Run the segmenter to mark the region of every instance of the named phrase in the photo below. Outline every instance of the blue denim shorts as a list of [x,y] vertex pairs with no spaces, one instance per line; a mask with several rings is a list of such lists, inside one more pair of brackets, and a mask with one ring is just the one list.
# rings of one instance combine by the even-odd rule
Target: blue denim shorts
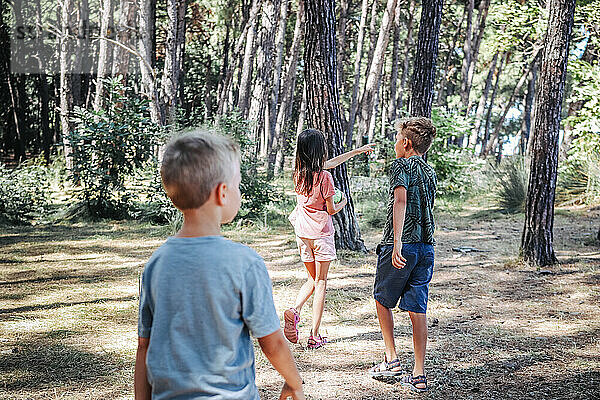
[[394,245],[380,245],[377,249],[378,258],[374,289],[374,298],[384,307],[392,309],[397,305],[400,309],[417,313],[426,313],[427,308],[429,284],[432,278],[434,265],[434,245],[423,243],[405,243],[402,248],[402,255],[406,260],[406,265],[401,269],[393,267],[391,259]]

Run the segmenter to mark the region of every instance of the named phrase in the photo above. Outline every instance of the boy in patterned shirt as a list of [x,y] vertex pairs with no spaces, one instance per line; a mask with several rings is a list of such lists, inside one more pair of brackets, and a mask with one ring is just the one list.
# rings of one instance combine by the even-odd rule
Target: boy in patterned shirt
[[432,277],[434,264],[434,228],[433,208],[437,184],[436,175],[432,167],[427,164],[422,157],[430,147],[437,131],[428,118],[418,117],[396,124],[397,133],[395,147],[397,159],[391,165],[389,200],[387,208],[387,218],[382,241],[377,248],[378,260],[374,288],[377,313],[385,346],[385,360],[370,370],[370,376],[395,376],[403,373],[401,364],[397,356],[393,332],[394,327],[392,311],[398,304],[400,309],[408,311],[413,329],[413,339],[415,362],[412,373],[402,377],[402,384],[420,392],[427,390],[424,363],[427,340],[427,324],[426,313],[429,283]]

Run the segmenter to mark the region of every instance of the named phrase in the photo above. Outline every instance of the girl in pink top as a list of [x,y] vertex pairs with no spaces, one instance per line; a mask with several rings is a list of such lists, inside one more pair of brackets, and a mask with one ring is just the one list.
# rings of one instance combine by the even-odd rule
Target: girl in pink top
[[314,292],[312,326],[307,348],[319,348],[328,341],[318,333],[324,308],[327,274],[331,261],[336,259],[333,222],[331,216],[341,210],[347,203],[346,196],[341,191],[342,199],[334,204],[333,197],[336,192],[332,175],[323,169],[331,169],[359,154],[373,151],[372,145],[369,144],[331,159],[327,161],[327,147],[324,135],[319,130],[307,129],[298,135],[294,176],[297,205],[289,218],[294,228],[301,257],[308,273],[308,278],[298,293],[294,307],[284,311],[284,334],[290,342],[297,343],[298,339],[297,325],[299,324],[301,308]]

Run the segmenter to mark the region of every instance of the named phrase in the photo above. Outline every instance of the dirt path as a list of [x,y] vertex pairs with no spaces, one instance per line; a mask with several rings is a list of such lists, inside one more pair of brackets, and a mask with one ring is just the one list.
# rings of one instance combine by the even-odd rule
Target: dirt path
[[[382,357],[383,345],[371,296],[376,256],[342,252],[330,271],[323,326],[331,344],[313,352],[305,349],[310,321],[310,302],[302,313],[301,344],[292,347],[306,384],[309,399],[384,399],[391,398],[466,399],[532,398],[539,399],[597,399],[600,393],[600,246],[591,244],[592,228],[600,226],[600,212],[560,211],[555,223],[556,248],[562,264],[542,272],[516,262],[522,217],[508,217],[468,210],[459,215],[438,215],[436,266],[430,292],[429,315],[430,338],[426,365],[432,391],[425,395],[415,395],[391,381],[375,381],[366,375],[366,370]],[[133,223],[9,228],[0,234],[0,399],[132,399],[132,374],[135,349],[137,306],[137,277],[148,256],[161,243],[166,232],[158,228]],[[249,244],[265,258],[273,281],[275,302],[279,313],[290,306],[306,275],[299,261],[292,234],[285,228],[263,230],[244,228],[227,231],[229,237]],[[257,351],[257,381],[263,399],[275,398],[281,381],[261,353]],[[396,312],[396,341],[401,359],[409,369],[411,362],[411,334],[407,315]],[[379,231],[363,231],[367,247],[373,248],[381,236]],[[476,248],[484,252],[461,253],[451,250],[459,246]]]

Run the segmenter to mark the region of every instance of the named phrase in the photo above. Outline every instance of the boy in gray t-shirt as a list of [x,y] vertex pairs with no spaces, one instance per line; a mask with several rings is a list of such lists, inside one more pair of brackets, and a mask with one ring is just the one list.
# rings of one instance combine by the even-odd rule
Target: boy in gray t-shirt
[[304,399],[301,379],[290,351],[280,329],[280,322],[273,303],[271,282],[262,258],[246,246],[224,239],[220,234],[220,225],[232,221],[240,207],[239,147],[224,136],[202,133],[193,133],[179,138],[168,145],[164,153],[161,171],[164,188],[175,206],[183,212],[184,220],[181,230],[156,250],[146,265],[142,276],[138,328],[138,346],[135,370],[135,399],[259,399],[255,378],[254,352],[250,334],[257,338],[263,352],[285,380],[280,398]]

